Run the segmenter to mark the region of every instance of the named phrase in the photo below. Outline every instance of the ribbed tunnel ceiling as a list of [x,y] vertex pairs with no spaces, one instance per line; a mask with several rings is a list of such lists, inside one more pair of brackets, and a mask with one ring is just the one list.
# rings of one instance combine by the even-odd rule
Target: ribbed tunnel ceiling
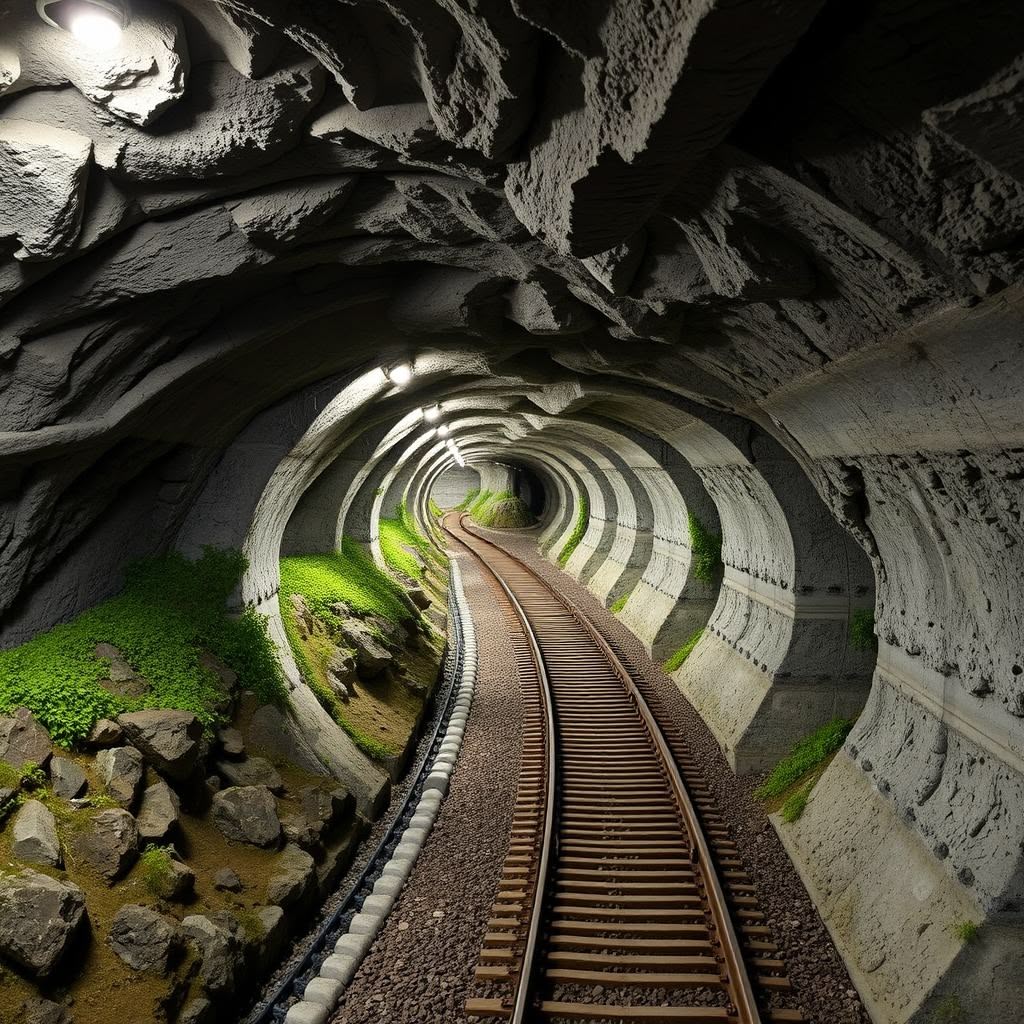
[[[1024,467],[1023,23],[1016,2],[721,2],[372,0],[138,0],[120,48],[93,52],[39,18],[30,2],[0,1],[0,642],[12,646],[116,592],[127,560],[173,547],[192,554],[206,544],[244,548],[250,563],[240,596],[274,616],[281,554],[330,549],[348,533],[373,545],[383,503],[407,494],[419,515],[452,457],[420,411],[436,402],[471,467],[520,466],[544,486],[541,543],[557,551],[583,498],[590,512],[585,540],[567,567],[605,601],[631,592],[622,620],[659,656],[704,622],[710,638],[686,690],[739,767],[761,766],[805,721],[866,709],[851,739],[851,774],[889,804],[942,884],[965,886],[985,912],[1012,911],[1022,900],[1019,828],[993,809],[1021,806],[1024,781],[1021,546]],[[690,515],[722,535],[722,591],[687,576]],[[879,660],[843,646],[848,615],[874,606]],[[393,387],[385,371],[402,361],[415,369],[407,386]],[[833,836],[860,829],[851,805]]]

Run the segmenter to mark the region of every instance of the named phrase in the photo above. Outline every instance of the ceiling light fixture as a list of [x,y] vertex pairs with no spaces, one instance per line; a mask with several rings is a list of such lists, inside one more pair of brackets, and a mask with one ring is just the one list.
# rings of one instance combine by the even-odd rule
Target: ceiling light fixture
[[413,367],[407,362],[402,362],[392,366],[384,372],[392,384],[398,387],[402,387],[410,382],[413,376]]
[[123,32],[130,20],[128,0],[36,0],[37,13],[47,24],[71,33],[77,40],[90,49],[101,50],[113,49],[120,44]]
[[436,428],[439,436],[444,437],[449,434],[450,428],[445,424],[441,424]]
[[441,417],[441,409],[439,405],[435,404],[435,405],[426,407],[423,412],[424,419],[428,422],[435,422]]

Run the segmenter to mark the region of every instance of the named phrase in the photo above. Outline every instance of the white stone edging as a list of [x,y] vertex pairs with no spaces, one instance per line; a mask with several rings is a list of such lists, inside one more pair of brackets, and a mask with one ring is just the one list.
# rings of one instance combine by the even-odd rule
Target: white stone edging
[[450,582],[461,619],[464,656],[455,705],[438,754],[428,770],[419,802],[391,858],[384,866],[362,908],[351,920],[348,932],[339,938],[332,953],[321,966],[319,976],[307,983],[302,1000],[290,1007],[284,1024],[324,1024],[363,960],[397,900],[439,813],[461,746],[476,683],[478,663],[477,640],[457,561],[453,557],[450,561]]

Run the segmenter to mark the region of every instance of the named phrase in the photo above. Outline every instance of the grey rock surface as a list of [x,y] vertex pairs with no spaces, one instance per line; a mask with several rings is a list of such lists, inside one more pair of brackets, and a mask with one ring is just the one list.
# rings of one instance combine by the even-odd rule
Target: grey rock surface
[[25,802],[13,820],[12,853],[19,861],[51,867],[60,867],[62,862],[61,849],[56,827],[56,820],[52,812],[41,802],[33,799]]
[[136,818],[140,841],[143,845],[151,843],[159,843],[167,839],[169,834],[178,825],[180,812],[180,800],[167,783],[161,780],[146,788],[143,793]]
[[300,905],[310,893],[315,879],[315,865],[312,856],[304,850],[289,842],[278,856],[273,875],[268,883],[266,897],[268,903],[287,909],[296,905]]
[[203,730],[201,722],[190,712],[171,710],[153,710],[122,714],[117,719],[130,743],[138,749],[152,766],[172,780],[185,781],[192,775],[198,764],[202,749],[201,743]]
[[393,655],[376,636],[369,626],[357,619],[353,618],[341,621],[339,631],[346,642],[354,649],[357,668],[361,676],[371,679],[379,675],[386,668],[394,663]]
[[117,956],[135,971],[145,971],[162,975],[167,973],[170,958],[178,941],[177,924],[149,906],[135,904],[126,904],[120,908],[114,916],[106,942]]
[[13,716],[0,718],[0,760],[19,770],[26,765],[35,765],[46,767],[52,754],[52,747],[49,735],[45,729],[26,708],[19,708]]
[[70,759],[60,756],[51,758],[50,767],[50,777],[53,790],[56,795],[66,800],[70,800],[80,796],[87,786],[87,779],[85,773],[79,765]]
[[273,792],[280,793],[284,790],[283,780],[271,762],[259,756],[249,756],[237,761],[219,761],[216,765],[216,769],[229,786],[264,786]]
[[31,870],[25,870],[17,874],[0,874],[0,953],[29,972],[32,977],[44,978],[53,972],[67,951],[85,917],[85,898],[81,889],[74,884],[57,880]]
[[281,830],[274,795],[264,786],[247,786],[243,787],[230,787],[215,794],[213,798],[212,813],[214,824],[230,840],[263,847],[275,845],[280,838]]
[[200,958],[199,977],[206,991],[212,996],[221,996],[229,994],[234,990],[240,966],[243,944],[238,934],[237,922],[228,915],[190,915],[183,919],[180,926],[181,935],[192,947]]
[[139,844],[138,830],[133,816],[125,810],[111,809],[95,814],[86,828],[76,836],[72,844],[75,857],[111,884],[124,875],[137,859]]
[[95,763],[106,793],[125,808],[131,808],[137,799],[143,780],[145,767],[142,754],[131,745],[100,750],[96,757]]

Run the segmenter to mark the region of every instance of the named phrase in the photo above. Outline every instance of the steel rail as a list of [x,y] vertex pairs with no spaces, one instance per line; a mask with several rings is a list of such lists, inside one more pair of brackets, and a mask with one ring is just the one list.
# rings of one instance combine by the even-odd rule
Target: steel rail
[[[602,635],[584,614],[563,595],[558,593],[537,573],[520,558],[493,541],[466,527],[462,515],[459,526],[476,541],[498,552],[535,580],[570,614],[593,641],[624,686],[638,712],[642,724],[660,758],[685,827],[691,838],[691,857],[702,878],[708,905],[725,965],[725,986],[736,1012],[738,1024],[762,1024],[762,1018],[727,902],[700,819],[663,732],[646,699],[617,655]],[[508,587],[496,569],[481,559],[508,592]],[[535,967],[529,967],[522,972],[535,974]],[[461,542],[472,551],[473,547]]]

